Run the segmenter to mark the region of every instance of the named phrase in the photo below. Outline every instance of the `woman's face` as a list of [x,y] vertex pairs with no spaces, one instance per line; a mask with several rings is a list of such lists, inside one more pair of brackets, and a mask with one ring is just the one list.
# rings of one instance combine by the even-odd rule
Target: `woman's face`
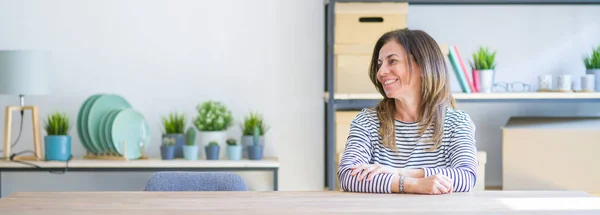
[[[394,40],[391,40],[384,45],[379,52],[378,62],[379,66],[379,69],[377,73],[377,79],[382,85],[385,93],[388,98],[400,98],[406,96],[412,96],[414,93],[419,91],[421,83],[419,69],[417,65],[406,55],[405,50],[399,43]],[[408,64],[408,60],[411,60],[412,66],[414,73],[409,85],[410,76]]]

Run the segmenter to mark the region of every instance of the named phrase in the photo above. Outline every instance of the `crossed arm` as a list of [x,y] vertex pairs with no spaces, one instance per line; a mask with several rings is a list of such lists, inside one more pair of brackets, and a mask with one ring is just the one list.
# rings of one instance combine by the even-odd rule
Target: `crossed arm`
[[381,193],[395,193],[399,192],[400,176],[405,176],[404,183],[405,192],[411,193],[440,194],[452,192],[469,192],[475,184],[477,167],[476,152],[474,137],[475,128],[471,120],[467,118],[465,123],[462,123],[456,127],[451,138],[451,143],[448,150],[450,161],[450,167],[446,168],[420,168],[416,169],[394,168],[377,164],[371,164],[372,153],[371,146],[370,135],[366,129],[356,122],[351,123],[350,133],[347,141],[347,145],[345,150],[337,173],[340,181],[341,189],[345,191],[356,192]]

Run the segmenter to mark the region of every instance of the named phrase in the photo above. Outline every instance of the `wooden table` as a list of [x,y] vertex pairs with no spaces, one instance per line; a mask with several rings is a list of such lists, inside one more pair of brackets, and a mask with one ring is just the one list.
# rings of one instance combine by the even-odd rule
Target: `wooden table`
[[583,192],[565,191],[487,191],[441,195],[376,194],[350,193],[328,191],[324,192],[195,192],[149,192],[138,191],[134,192],[58,192],[36,193],[16,193],[0,200],[0,215],[15,214],[178,214],[287,214],[344,214],[353,213],[376,214],[428,213],[433,214],[497,214],[501,213],[520,214],[600,214],[600,197],[596,197]]
[[1,179],[1,172],[8,172],[57,171],[76,172],[108,172],[117,171],[136,172],[159,171],[273,171],[273,187],[276,192],[278,189],[278,177],[279,161],[275,158],[265,158],[261,160],[241,160],[237,161],[229,160],[185,160],[181,159],[169,160],[152,159],[136,160],[103,160],[75,159],[70,161],[67,168],[66,162],[50,161],[24,161],[27,163],[21,163],[13,161],[0,160],[0,199],[2,186]]

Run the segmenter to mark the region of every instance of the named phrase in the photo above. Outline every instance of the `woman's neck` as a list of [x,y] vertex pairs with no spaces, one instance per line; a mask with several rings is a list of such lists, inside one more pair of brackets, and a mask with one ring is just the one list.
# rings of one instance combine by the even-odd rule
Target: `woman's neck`
[[415,122],[418,120],[419,116],[420,97],[418,96],[413,96],[415,97],[411,97],[397,98],[395,100],[395,119],[405,122]]

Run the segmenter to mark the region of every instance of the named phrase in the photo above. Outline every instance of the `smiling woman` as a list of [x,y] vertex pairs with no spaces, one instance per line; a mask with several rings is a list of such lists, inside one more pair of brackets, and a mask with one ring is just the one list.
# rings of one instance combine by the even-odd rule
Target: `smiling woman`
[[374,107],[363,109],[351,122],[350,131],[338,171],[338,175],[342,190],[353,192],[441,194],[456,192],[469,192],[476,182],[477,162],[476,158],[475,127],[469,116],[463,111],[454,109],[454,100],[450,91],[448,71],[442,53],[434,39],[421,30],[400,29],[383,34],[375,45],[369,73],[370,78],[376,88],[385,98]]

